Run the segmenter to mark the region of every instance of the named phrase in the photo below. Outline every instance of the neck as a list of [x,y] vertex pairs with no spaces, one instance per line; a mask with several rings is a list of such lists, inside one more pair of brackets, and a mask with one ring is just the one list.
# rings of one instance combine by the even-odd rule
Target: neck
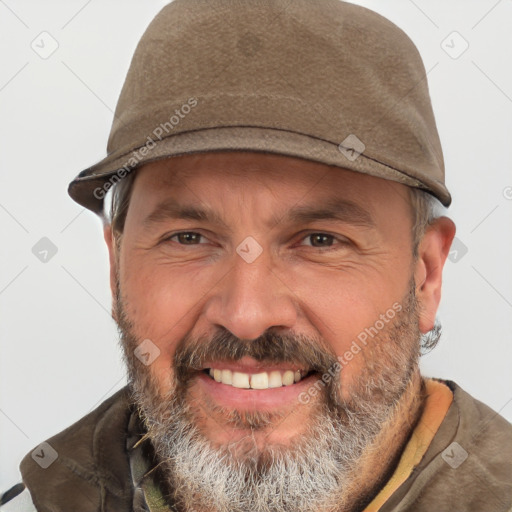
[[413,376],[392,417],[379,434],[372,445],[368,447],[361,458],[358,467],[354,470],[350,485],[346,490],[346,505],[343,509],[344,512],[360,512],[373,500],[389,479],[395,470],[405,446],[420,417],[425,397],[423,380],[418,370]]

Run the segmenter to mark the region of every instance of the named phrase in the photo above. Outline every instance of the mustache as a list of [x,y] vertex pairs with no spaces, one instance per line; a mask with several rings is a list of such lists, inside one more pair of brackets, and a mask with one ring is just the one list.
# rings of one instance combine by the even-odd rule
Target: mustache
[[226,329],[221,327],[212,337],[206,336],[193,337],[188,335],[181,339],[176,348],[173,362],[177,378],[183,382],[187,381],[195,372],[203,369],[208,361],[236,362],[245,357],[249,357],[259,362],[270,364],[285,363],[295,364],[316,372],[325,373],[338,362],[336,355],[321,339],[312,338],[299,334],[283,334],[270,330],[266,331],[256,339],[250,340],[238,338]]

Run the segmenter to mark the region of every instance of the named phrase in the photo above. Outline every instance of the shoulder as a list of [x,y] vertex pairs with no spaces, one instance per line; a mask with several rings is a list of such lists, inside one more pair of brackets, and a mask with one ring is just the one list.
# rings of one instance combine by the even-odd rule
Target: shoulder
[[124,387],[102,403],[95,409],[64,430],[35,447],[23,459],[20,468],[24,484],[30,489],[34,503],[38,506],[43,503],[51,503],[57,492],[69,501],[76,498],[80,491],[90,495],[93,501],[100,502],[106,491],[120,497],[130,496],[131,488],[129,481],[129,472],[126,448],[128,423],[133,409],[131,405],[129,387]]
[[498,512],[509,512],[512,505],[512,425],[498,413],[472,396],[452,381],[442,381],[453,391],[453,401],[426,454],[416,469],[409,485],[406,501],[415,512],[424,512],[434,510],[490,510]]
[[32,466],[34,462],[34,451],[44,445],[51,451],[56,451],[55,456],[62,457],[70,457],[76,460],[86,460],[95,456],[96,446],[101,441],[105,435],[110,435],[112,431],[123,432],[125,425],[125,419],[129,413],[129,390],[125,386],[103,402],[95,409],[67,428],[50,438],[27,454],[22,462],[21,467],[27,469],[28,465]]
[[37,512],[32,500],[29,490],[22,484],[17,484],[17,485],[5,492],[0,499],[0,508],[1,512]]
[[504,417],[482,402],[472,396],[455,383],[451,381],[444,381],[452,390],[454,394],[454,405],[458,408],[459,428],[459,434],[461,438],[467,440],[472,447],[482,447],[485,454],[495,453],[501,456],[509,455],[512,462],[512,424],[507,421]]

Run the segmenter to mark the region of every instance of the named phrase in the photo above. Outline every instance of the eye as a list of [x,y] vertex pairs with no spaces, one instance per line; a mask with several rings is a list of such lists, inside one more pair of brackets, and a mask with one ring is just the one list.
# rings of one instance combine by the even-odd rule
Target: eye
[[206,239],[204,236],[196,232],[180,232],[165,238],[164,242],[165,241],[175,241],[181,245],[199,245],[201,239]]
[[311,243],[303,243],[300,245],[309,245],[316,248],[331,247],[337,242],[338,245],[344,243],[344,241],[339,239],[333,235],[327,233],[323,233],[319,232],[320,233],[312,233],[303,238],[303,241],[308,241]]

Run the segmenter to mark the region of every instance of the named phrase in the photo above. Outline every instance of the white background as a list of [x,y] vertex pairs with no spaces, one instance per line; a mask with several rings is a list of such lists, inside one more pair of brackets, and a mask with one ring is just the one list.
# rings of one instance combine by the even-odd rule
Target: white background
[[[126,382],[116,329],[110,315],[107,256],[99,219],[70,200],[66,192],[69,181],[81,170],[103,158],[114,109],[135,45],[152,18],[166,2],[154,0],[108,0],[26,1],[0,0],[0,231],[2,235],[0,247],[0,492],[19,481],[18,463],[26,452],[86,414]],[[512,421],[512,69],[510,58],[512,47],[512,0],[370,0],[356,2],[376,10],[404,29],[417,45],[424,60],[445,157],[448,186],[454,199],[450,212],[458,227],[457,236],[469,251],[455,262],[447,262],[440,318],[445,329],[440,346],[422,360],[424,374],[451,379]],[[57,51],[44,60],[30,46],[46,30],[59,44]],[[48,237],[59,251],[45,264],[35,257],[31,249],[43,237]],[[462,50],[463,40],[451,32],[456,31],[470,44],[468,50],[455,60],[443,50],[442,40],[452,53]]]

